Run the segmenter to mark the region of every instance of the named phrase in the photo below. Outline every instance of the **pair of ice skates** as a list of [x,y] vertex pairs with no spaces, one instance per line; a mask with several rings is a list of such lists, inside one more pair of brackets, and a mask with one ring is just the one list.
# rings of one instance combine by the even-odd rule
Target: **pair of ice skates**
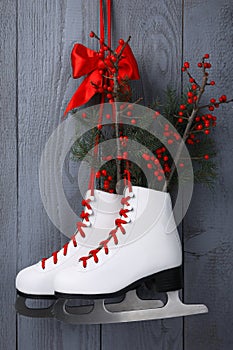
[[[158,319],[197,314],[209,312],[205,305],[185,305],[180,301],[178,292],[182,287],[181,267],[182,263],[182,252],[180,240],[174,221],[170,197],[168,193],[128,185],[123,196],[95,190],[92,197],[88,191],[83,204],[85,208],[81,215],[83,221],[77,224],[77,230],[70,242],[48,259],[43,259],[38,263],[19,272],[16,281],[17,296],[16,307],[17,311],[24,315],[34,317],[55,317],[68,323],[81,324],[90,324],[123,322]],[[155,284],[157,292],[167,292],[167,302],[165,306],[158,300],[143,300],[137,296],[136,288],[145,282],[151,283]],[[53,303],[49,308],[37,309],[31,309],[26,306],[26,298],[37,298],[54,299]],[[93,306],[68,306],[67,301],[74,298],[94,300]],[[106,303],[106,299],[124,295],[124,300],[118,303]],[[169,233],[168,221],[173,228]]]

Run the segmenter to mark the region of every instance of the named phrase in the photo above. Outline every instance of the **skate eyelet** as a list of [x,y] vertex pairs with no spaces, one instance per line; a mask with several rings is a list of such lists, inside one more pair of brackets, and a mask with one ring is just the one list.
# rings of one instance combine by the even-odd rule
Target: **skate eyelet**
[[135,197],[135,194],[133,192],[129,192],[129,197],[131,198]]
[[86,221],[85,219],[84,224],[88,227],[90,227],[91,226],[91,222],[90,221]]
[[86,209],[88,210],[84,211],[90,215],[93,214],[93,210],[91,209]]
[[126,209],[129,211],[133,211],[135,209],[130,205],[125,207],[127,208]]

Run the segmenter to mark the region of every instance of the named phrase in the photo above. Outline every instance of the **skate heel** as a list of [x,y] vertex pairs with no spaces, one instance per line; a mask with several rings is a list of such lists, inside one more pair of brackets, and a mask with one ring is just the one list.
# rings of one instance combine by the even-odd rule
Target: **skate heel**
[[160,292],[165,292],[176,291],[183,288],[182,270],[182,266],[178,266],[180,267],[177,267],[162,271],[155,274],[153,279],[154,279],[155,286],[157,291]]

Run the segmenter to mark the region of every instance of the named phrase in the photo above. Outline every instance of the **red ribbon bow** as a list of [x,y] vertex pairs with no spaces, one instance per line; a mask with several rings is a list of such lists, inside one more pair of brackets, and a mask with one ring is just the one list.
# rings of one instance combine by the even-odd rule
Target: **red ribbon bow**
[[[102,75],[106,68],[107,67],[113,66],[111,62],[108,58],[104,58],[100,57],[99,53],[88,48],[81,44],[75,44],[71,54],[71,59],[73,71],[73,78],[79,78],[83,76],[83,75],[87,75],[71,99],[65,111],[65,115],[66,114],[73,109],[78,107],[88,102],[98,92],[98,87],[101,88],[103,83],[103,77]],[[118,79],[119,83],[122,79],[138,80],[140,78],[137,63],[135,58],[129,45],[127,44],[124,49],[122,54],[119,60],[118,67]],[[119,45],[116,50],[116,54],[120,54],[123,45]]]

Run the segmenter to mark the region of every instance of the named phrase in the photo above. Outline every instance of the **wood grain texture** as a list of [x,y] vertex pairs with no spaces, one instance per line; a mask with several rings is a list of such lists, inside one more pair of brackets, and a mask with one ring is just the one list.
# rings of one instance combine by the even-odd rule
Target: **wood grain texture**
[[[179,89],[181,85],[180,66],[180,61],[182,54],[182,1],[150,1],[144,2],[136,0],[129,1],[119,1],[113,2],[113,41],[116,46],[120,37],[126,39],[130,34],[132,37],[130,44],[137,60],[141,76],[141,80],[133,84],[136,97],[143,97],[145,105],[153,102],[160,93],[170,85]],[[102,326],[102,349],[106,350],[110,349],[114,350],[118,350],[122,349],[129,350],[133,349],[138,350],[167,349],[178,350],[182,349],[182,319],[171,320],[147,322],[142,322],[130,324],[106,325]]]
[[17,107],[16,103],[17,95],[17,67],[16,60],[17,52],[16,39],[17,35],[16,24],[17,20],[16,13],[16,1],[0,2],[0,11],[1,15],[0,26],[0,57],[1,69],[0,80],[1,92],[0,115],[1,145],[0,168],[0,235],[1,239],[0,248],[0,255],[1,259],[0,270],[1,281],[0,286],[0,349],[14,349],[16,345],[16,317],[14,309],[15,292],[14,283],[14,278],[16,271],[17,247],[17,120],[16,113]]
[[[153,350],[230,350],[233,346],[233,304],[231,300],[233,285],[232,258],[233,249],[232,222],[232,170],[233,110],[231,104],[218,111],[218,124],[214,136],[217,142],[219,175],[214,192],[196,186],[191,206],[184,222],[185,278],[184,298],[187,303],[206,303],[211,311],[206,315],[179,319],[100,326],[76,326],[66,325],[54,320],[29,319],[16,315],[13,307],[15,296],[14,281],[16,272],[59,249],[65,240],[49,220],[41,202],[38,177],[39,162],[45,143],[58,124],[69,100],[80,82],[71,78],[70,54],[73,44],[77,41],[93,49],[97,48],[97,43],[87,35],[92,30],[98,32],[98,0],[35,1],[19,0],[7,0],[0,3],[1,16],[0,29],[1,95],[1,113],[0,124],[2,147],[0,166],[1,183],[0,198],[1,207],[0,216],[1,229],[0,264],[1,279],[0,290],[0,349],[39,350],[99,350]],[[141,80],[133,83],[136,97],[143,97],[147,106],[169,84],[178,89],[182,86],[180,70],[182,56],[196,66],[197,60],[206,52],[211,53],[213,66],[212,75],[217,84],[208,97],[217,97],[223,92],[232,97],[233,13],[232,0],[192,0],[158,1],[121,0],[113,2],[113,42],[116,46],[119,38],[132,35],[131,46],[139,64]],[[75,165],[65,165],[64,184],[67,198],[78,214],[80,208],[80,195],[77,183],[72,177],[77,170]]]
[[[233,347],[232,331],[233,327],[233,307],[232,298],[233,280],[232,259],[233,247],[232,224],[232,212],[233,204],[232,193],[233,183],[232,178],[233,166],[231,161],[233,129],[233,113],[232,104],[215,111],[218,119],[214,136],[217,146],[217,162],[219,169],[219,174],[213,193],[200,186],[196,187],[190,209],[184,223],[185,241],[185,301],[206,303],[209,308],[209,314],[198,318],[186,318],[184,332],[184,348],[190,350],[203,349],[214,350],[227,350]],[[216,82],[216,88],[209,88],[209,97],[218,97],[223,93],[232,98],[233,93],[232,86],[233,75],[232,68],[233,42],[232,34],[233,26],[233,4],[231,0],[222,1],[185,1],[184,24],[184,57],[192,62],[196,70],[196,63],[200,57],[207,52],[210,53],[212,65],[211,76]]]
[[[63,239],[48,219],[41,203],[38,176],[38,171],[41,153],[48,138],[60,121],[66,105],[78,83],[71,80],[70,53],[75,40],[85,41],[83,37],[88,37],[88,32],[83,32],[85,27],[84,22],[93,22],[93,17],[94,4],[87,10],[87,4],[80,1],[31,1],[19,0],[18,5],[18,43],[19,51],[18,58],[19,74],[18,78],[19,86],[19,159],[19,211],[18,270],[36,262],[44,256],[50,256],[53,251],[62,247]],[[48,350],[57,349],[98,349],[99,339],[99,326],[93,326],[67,327],[53,320],[29,319],[19,315],[18,334],[18,349],[44,349]]]

